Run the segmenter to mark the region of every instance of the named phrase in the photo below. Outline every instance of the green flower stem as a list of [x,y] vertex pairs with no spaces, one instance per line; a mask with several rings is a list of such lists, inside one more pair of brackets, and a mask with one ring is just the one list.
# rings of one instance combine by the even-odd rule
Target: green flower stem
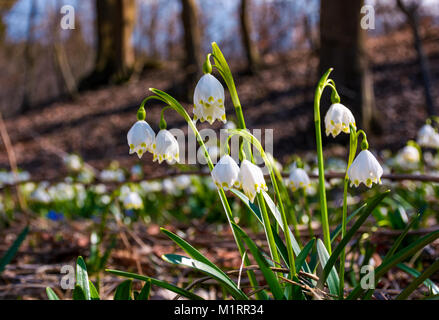
[[[359,134],[363,134],[363,142],[367,143],[367,139],[365,134],[363,130],[356,131],[355,127],[350,124],[350,138],[349,151],[348,162],[345,175],[344,182],[343,202],[342,217],[342,228],[341,235],[343,239],[346,235],[347,229],[347,195],[349,179],[348,174],[348,170],[354,160],[357,148]],[[340,256],[340,266],[339,277],[340,281],[339,290],[339,298],[344,300],[344,284],[345,266],[346,252],[344,247]]]
[[320,102],[322,94],[326,86],[331,85],[334,91],[335,86],[333,86],[332,82],[328,82],[328,78],[333,69],[334,68],[330,68],[322,77],[319,82],[315,92],[314,107],[314,116],[318,162],[319,178],[319,191],[323,234],[325,246],[330,256],[332,251],[331,248],[330,233],[328,216],[326,196],[325,182],[324,169],[324,163],[322,145],[321,125],[320,110]]
[[274,162],[274,160],[270,162],[271,167],[273,170],[276,178],[279,183],[280,196],[283,196],[282,200],[286,202],[286,207],[290,209],[291,211],[290,215],[292,224],[293,224],[293,231],[299,246],[302,248],[300,237],[300,233],[298,229],[298,224],[296,216],[294,210],[293,206],[289,197],[288,190],[285,185],[281,173]]
[[[198,142],[202,148],[210,171],[212,171],[214,167],[208,151],[200,134],[191,118],[184,108],[174,99],[162,91],[155,89],[150,89],[157,96],[150,96],[143,100],[140,108],[144,108],[145,103],[150,100],[153,99],[161,101],[168,105],[166,108],[170,107],[180,114],[186,121],[195,135]],[[231,229],[235,241],[241,256],[244,260],[244,265],[248,267],[251,263],[247,255],[244,255],[245,249],[241,238],[234,232],[234,228],[232,226],[233,218],[233,214],[226,195],[222,188],[217,190],[225,210],[227,219]],[[256,289],[258,285],[254,272],[250,270],[247,273],[251,286]],[[262,298],[262,294],[257,294],[258,298]]]
[[304,206],[305,212],[308,218],[308,230],[310,235],[310,239],[314,237],[314,234],[312,226],[312,216],[307,197],[306,190],[305,188],[302,189],[302,193],[304,204]]
[[[241,105],[230,69],[225,59],[217,45],[214,42],[212,45],[215,62],[216,67],[226,83],[231,96],[232,102],[234,106],[238,124],[238,128],[245,130],[246,126]],[[281,211],[281,215],[284,226],[284,232],[286,239],[291,273],[291,277],[296,274],[294,259],[294,253],[291,242],[290,235],[288,231],[288,223],[285,212],[281,196],[272,167],[265,155],[261,153],[264,159],[266,164],[270,169],[270,174],[275,193],[278,200]],[[260,207],[262,215],[268,243],[269,245],[271,254],[274,261],[280,264],[280,260],[275,243],[264,199],[262,193],[257,194],[258,203]],[[251,153],[250,144],[247,143],[247,150]]]
[[[242,109],[232,74],[228,65],[222,53],[216,43],[212,43],[212,47],[213,51],[212,55],[215,61],[215,66],[223,78],[228,88],[234,106],[238,124],[238,128],[242,129],[246,129],[246,126]],[[280,260],[275,243],[274,238],[265,204],[265,200],[262,194],[258,192],[257,196],[258,202],[261,212],[263,218],[264,226],[269,246],[272,259],[277,263],[280,264]],[[244,144],[248,153],[252,156],[249,142]]]

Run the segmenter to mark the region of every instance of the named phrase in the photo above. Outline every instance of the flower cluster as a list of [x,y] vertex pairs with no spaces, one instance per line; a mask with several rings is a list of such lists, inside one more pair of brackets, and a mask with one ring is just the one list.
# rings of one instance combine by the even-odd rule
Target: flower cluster
[[240,168],[234,159],[228,155],[224,155],[212,170],[211,174],[215,185],[219,188],[223,188],[226,190],[233,188],[242,188],[246,196],[253,202],[254,202],[255,195],[263,190],[268,191],[268,189],[261,168],[247,160],[243,160]]
[[[357,187],[362,183],[370,188],[373,183],[381,184],[381,177],[383,173],[383,169],[373,154],[367,150],[368,146],[367,141],[366,141],[362,150],[353,161],[349,168],[347,173],[348,177],[351,182],[351,186],[354,185]],[[355,131],[351,134],[355,134],[355,148],[358,137],[356,130],[356,124],[355,119],[351,111],[343,105],[339,103],[333,103],[329,109],[325,117],[326,134],[335,137],[342,132],[347,133],[351,133],[350,125]],[[365,134],[363,131],[364,138],[365,140]]]

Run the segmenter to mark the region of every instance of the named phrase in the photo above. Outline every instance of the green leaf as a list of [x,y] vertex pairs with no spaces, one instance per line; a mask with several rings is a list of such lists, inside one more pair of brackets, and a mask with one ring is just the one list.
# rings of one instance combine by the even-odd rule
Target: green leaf
[[[219,277],[218,280],[221,281],[226,281],[228,286],[231,291],[232,296],[237,299],[248,299],[242,291],[238,289],[237,285],[217,266],[208,259],[200,252],[192,246],[187,242],[175,234],[161,227],[161,231],[164,233],[179,246],[191,257],[195,260],[192,261],[197,261],[212,269],[209,273],[213,276],[215,275]],[[199,270],[206,272],[206,267],[204,270]],[[175,263],[170,261],[168,262]]]
[[93,283],[89,280],[89,284],[90,290],[91,300],[100,300],[100,297],[98,292],[96,288]]
[[313,247],[315,242],[315,238],[312,238],[305,246],[295,260],[296,270],[300,270],[302,266],[306,260],[306,258]]
[[116,275],[128,278],[141,280],[142,281],[151,281],[151,285],[152,284],[176,293],[182,296],[192,300],[204,300],[203,298],[191,292],[184,289],[160,280],[153,278],[132,273],[115,270],[110,269],[106,269],[106,271]]
[[[406,259],[417,252],[430,243],[434,241],[439,238],[439,230],[430,233],[419,239],[403,249],[394,254],[394,255],[383,261],[377,269],[375,269],[375,283],[378,283],[379,279],[390,269]],[[357,299],[366,291],[359,286],[361,285],[357,285],[347,298],[348,299]],[[374,290],[367,290],[370,291]]]
[[239,289],[235,283],[226,275],[225,276],[223,272],[219,272],[214,268],[200,261],[195,260],[184,256],[173,254],[167,254],[162,256],[163,259],[168,262],[174,264],[189,267],[202,272],[208,275],[222,283],[229,292],[235,299],[242,300],[248,300],[248,298],[243,291]]
[[51,300],[60,300],[60,299],[57,295],[50,287],[46,287],[46,293],[50,301]]
[[[336,239],[341,232],[342,226],[342,224],[339,224],[331,233],[330,235],[331,239],[331,243]],[[357,209],[350,215],[347,217],[346,222],[347,223],[348,223],[368,204],[364,204]]]
[[82,290],[84,294],[85,298],[85,300],[89,300],[91,299],[91,295],[90,290],[88,277],[86,265],[82,257],[80,255],[77,260],[76,267],[76,283]]
[[261,272],[262,272],[267,283],[273,295],[276,300],[285,300],[285,296],[276,276],[269,266],[266,260],[255,244],[248,236],[240,227],[233,223],[232,222],[232,226],[236,232],[240,234],[243,240],[244,240],[260,268]]
[[73,300],[87,300],[84,292],[82,288],[77,284],[76,284],[74,289],[73,292]]
[[124,281],[117,286],[116,291],[114,295],[114,300],[131,300],[132,279]]
[[408,233],[409,231],[413,226],[413,225],[419,221],[422,215],[420,213],[413,218],[411,222],[407,224],[402,233],[400,234],[383,260],[385,260],[391,257],[396,251],[399,247],[402,242]]
[[204,263],[205,264],[215,269],[219,272],[226,276],[226,274],[218,267],[207,258],[200,252],[191,245],[186,241],[177,235],[163,228],[159,229],[165,234],[181,248],[191,257],[194,259]]
[[[283,231],[285,232],[285,229],[283,224],[282,221],[281,215],[275,204],[269,195],[264,191],[262,191],[262,193],[270,210],[275,218],[277,222]],[[301,250],[301,249],[289,227],[287,225],[287,230],[290,234],[291,242],[292,247],[296,255],[300,254]]]
[[3,272],[7,264],[9,264],[17,252],[22,243],[26,237],[29,231],[29,227],[27,225],[20,233],[16,239],[7,251],[0,260],[0,274]]
[[335,264],[335,263],[350,240],[356,233],[372,212],[378,205],[390,192],[389,190],[382,193],[373,198],[370,202],[367,203],[366,207],[363,207],[361,214],[354,224],[349,230],[332,253],[324,267],[322,274],[319,279],[318,286],[321,287],[326,280],[329,274],[330,270],[332,270]]
[[[421,275],[421,273],[417,270],[410,267],[402,263],[398,263],[400,264],[397,264],[397,267],[411,275],[419,279]],[[435,295],[439,294],[439,287],[432,281],[427,276],[423,282],[426,287]],[[438,261],[434,262],[438,264]],[[403,294],[401,292],[400,296]],[[408,296],[409,295],[405,296],[408,297]]]
[[[318,287],[322,288],[324,283],[327,282],[329,289],[332,294],[337,295],[339,291],[339,277],[333,265],[329,270],[330,270],[327,277],[319,276],[320,277],[319,281],[317,285]],[[325,270],[328,264],[329,254],[325,246],[319,238],[317,241],[317,251],[320,262],[322,267]],[[322,273],[324,274],[324,270]]]
[[151,287],[151,280],[149,279],[150,280],[146,281],[142,289],[139,294],[136,298],[136,300],[148,300],[149,298]]

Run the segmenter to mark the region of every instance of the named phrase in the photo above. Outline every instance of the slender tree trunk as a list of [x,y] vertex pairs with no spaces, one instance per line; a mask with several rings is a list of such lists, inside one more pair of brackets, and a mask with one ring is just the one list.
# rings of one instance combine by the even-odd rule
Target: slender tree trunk
[[243,47],[244,47],[247,61],[247,70],[253,73],[257,72],[258,67],[260,62],[258,49],[254,42],[253,42],[251,38],[252,31],[252,27],[249,4],[250,6],[250,0],[241,0],[240,15],[241,31]]
[[33,76],[34,58],[32,54],[32,45],[34,33],[34,25],[35,19],[37,12],[36,0],[31,0],[31,2],[28,20],[27,33],[27,38],[24,50],[24,62],[25,66],[24,71],[24,87],[22,101],[21,105],[20,110],[23,113],[27,112],[30,108],[31,104],[31,97],[33,82]]
[[184,64],[185,70],[186,68],[187,79],[186,83],[193,85],[193,84],[201,74],[202,66],[201,37],[199,25],[198,12],[197,6],[195,0],[182,0],[182,19],[184,30],[185,59]]
[[135,0],[95,0],[97,19],[96,17],[97,28],[97,52],[94,71],[81,82],[81,88],[86,88],[108,83],[113,82],[119,82],[128,80],[132,73],[135,61],[134,50],[131,40],[135,22],[136,12]]
[[331,1],[321,1],[320,24],[320,75],[330,67],[334,67],[334,71],[332,77],[335,81],[343,103],[347,105],[353,112],[359,125],[364,129],[370,129],[372,119],[377,120],[374,108],[374,96],[372,75],[369,70],[365,49],[365,43],[366,31],[360,26],[361,16],[361,8],[364,4],[364,0],[333,0]]
[[429,63],[423,47],[422,41],[420,33],[420,28],[418,6],[419,4],[414,4],[410,6],[405,5],[402,0],[397,0],[397,5],[406,16],[408,22],[412,30],[414,40],[414,44],[420,69],[422,76],[425,95],[426,105],[426,110],[429,116],[435,115],[435,108],[431,90],[431,79]]

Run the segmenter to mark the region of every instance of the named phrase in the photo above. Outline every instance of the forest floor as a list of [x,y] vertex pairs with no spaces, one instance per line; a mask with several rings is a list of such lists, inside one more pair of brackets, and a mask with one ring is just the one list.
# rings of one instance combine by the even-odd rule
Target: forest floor
[[[185,81],[174,63],[168,63],[166,67],[146,71],[143,75],[124,85],[114,85],[82,93],[73,101],[60,101],[6,120],[8,130],[20,168],[30,171],[33,177],[51,179],[64,176],[61,155],[73,152],[80,154],[89,164],[98,169],[103,169],[114,159],[127,168],[136,163],[143,165],[145,172],[164,174],[170,166],[153,163],[148,153],[141,162],[135,157],[128,156],[126,134],[135,120],[136,110],[140,103],[149,93],[148,88],[152,87],[171,92]],[[313,97],[317,76],[318,59],[310,51],[295,51],[281,56],[267,55],[264,59],[264,66],[257,76],[242,74],[239,64],[232,64],[248,128],[274,129],[274,156],[282,162],[291,154],[314,149]],[[425,96],[410,30],[400,30],[382,37],[370,38],[368,42],[368,52],[373,73],[376,102],[376,111],[382,127],[378,135],[369,134],[369,139],[374,149],[380,150],[387,148],[394,150],[404,145],[407,140],[416,138],[417,131],[426,119]],[[430,28],[424,36],[424,46],[429,59],[433,81],[433,94],[436,106],[439,107],[439,93],[437,84],[439,80],[439,53],[438,28]],[[150,104],[147,111],[147,121],[157,131],[162,104]],[[169,128],[180,128],[187,132],[186,123],[175,113],[169,111],[166,115]],[[6,152],[1,152],[0,157],[0,168],[9,168]],[[233,115],[233,106],[227,94],[226,111],[228,115]],[[192,113],[190,102],[182,102],[187,110]],[[213,128],[219,128],[221,124],[215,123]],[[323,113],[328,106],[323,106]],[[207,127],[206,123],[199,127]]]
[[[35,218],[30,224],[31,231],[14,262],[7,266],[0,278],[0,299],[47,299],[45,288],[50,285],[62,299],[71,298],[72,290],[60,290],[61,280],[65,274],[60,273],[61,267],[68,264],[73,267],[77,256],[89,257],[90,231],[93,226],[93,221],[53,221],[43,218]],[[193,280],[203,277],[201,273],[195,273],[188,268],[182,268],[168,263],[162,260],[161,255],[173,253],[186,255],[168,238],[160,233],[158,224],[146,224],[138,222],[130,227],[119,225],[110,225],[106,237],[116,236],[118,240],[105,267],[111,269],[133,272],[146,275],[184,287]],[[175,224],[162,227],[185,236],[186,241],[198,249],[208,258],[226,271],[240,270],[241,260],[229,228],[219,230],[213,225],[181,225]],[[393,268],[380,281],[375,292],[375,299],[383,300],[395,298],[412,280],[411,276],[397,268]],[[389,250],[399,233],[397,230],[378,229],[372,233],[371,244],[377,246],[379,255],[376,253],[371,257],[376,265],[381,264],[381,257]],[[101,271],[100,275],[101,285],[100,294],[102,299],[111,299],[118,284],[125,279]],[[206,282],[193,291],[206,299],[221,299],[222,293],[212,280]],[[0,235],[0,252],[7,249],[20,231],[21,225],[17,223]],[[439,256],[439,243],[435,242],[423,249],[421,258],[425,269]],[[176,294],[159,288],[153,288],[151,299],[173,299]],[[257,245],[267,250],[264,233],[251,236]],[[425,286],[420,286],[409,298],[422,298],[428,291]],[[302,241],[309,241],[309,234],[305,227],[299,227]],[[418,229],[408,233],[419,236],[424,235],[432,230]],[[248,281],[244,276],[241,283],[243,289],[247,291]],[[429,278],[436,283],[439,283],[439,274],[437,273]],[[141,282],[135,282],[134,286],[140,290]],[[346,261],[352,261],[352,255],[348,253]],[[320,229],[314,229],[315,236],[319,236]],[[356,265],[353,270],[358,276],[359,271]],[[257,272],[258,279],[262,280],[262,274]],[[96,274],[91,274],[91,278],[95,281]],[[359,262],[360,257],[356,255],[354,259]],[[237,281],[236,272],[232,277]],[[359,229],[366,232],[371,230]]]
[[[153,163],[151,155],[145,155],[141,162],[134,156],[129,156],[125,135],[135,120],[136,109],[152,87],[171,92],[184,81],[175,64],[171,63],[166,67],[148,71],[143,75],[121,86],[109,86],[80,94],[74,101],[60,101],[5,120],[20,169],[28,170],[35,179],[60,179],[66,174],[61,157],[66,153],[79,153],[89,165],[101,170],[115,159],[126,169],[139,162],[147,175],[163,174],[171,170],[169,166]],[[317,77],[317,57],[306,51],[296,51],[280,56],[270,55],[264,56],[264,66],[257,76],[242,74],[238,64],[232,64],[239,94],[249,128],[274,129],[274,154],[282,163],[291,153],[300,153],[314,149],[313,118],[313,95]],[[376,108],[383,125],[381,134],[369,135],[369,142],[374,149],[381,150],[385,148],[396,150],[415,137],[426,118],[424,94],[416,56],[409,31],[401,30],[388,35],[368,40],[368,51],[372,66],[376,99]],[[60,296],[67,297],[72,293],[59,291],[60,267],[65,264],[72,264],[78,255],[88,256],[90,233],[94,221],[63,221],[57,222],[35,217],[31,222],[31,232],[13,263],[7,266],[0,279],[0,299],[46,299],[45,286],[52,286]],[[107,267],[139,272],[181,285],[191,277],[187,270],[169,265],[160,259],[161,254],[175,252],[175,246],[160,234],[158,225],[137,224],[130,230],[122,226],[110,228],[119,240]],[[221,232],[211,229],[215,226],[174,226],[165,226],[172,230],[182,230],[188,235],[187,240],[215,262],[226,268],[237,269],[241,262],[231,235],[227,227]],[[437,27],[424,36],[424,46],[429,59],[434,84],[439,82],[439,31]],[[383,296],[394,296],[410,282],[410,277],[398,270],[392,270],[380,284]],[[0,234],[0,252],[5,252],[23,226],[21,222],[14,223]],[[107,298],[121,279],[106,274],[102,276],[101,296]],[[148,123],[157,131],[161,105],[152,103],[147,110]],[[394,241],[396,235],[378,231],[374,232],[375,242],[385,249]],[[169,128],[180,128],[187,131],[185,123],[174,113],[168,111],[166,118]],[[198,293],[207,298],[214,298],[221,295],[213,285],[205,285]],[[439,246],[436,242],[426,253],[424,261],[428,262],[439,255]],[[153,292],[153,299],[174,298],[169,292],[159,290]],[[10,169],[6,152],[0,152],[0,169]],[[437,85],[433,85],[435,103],[439,108],[439,94]],[[228,115],[234,113],[231,101],[227,98],[226,107]],[[255,237],[263,247],[264,234]],[[182,102],[188,111],[192,112],[190,102]],[[331,151],[335,153],[344,151],[334,145]],[[421,297],[418,290],[413,297]],[[220,128],[220,124],[215,123],[214,128]],[[379,256],[373,258],[379,263]]]

